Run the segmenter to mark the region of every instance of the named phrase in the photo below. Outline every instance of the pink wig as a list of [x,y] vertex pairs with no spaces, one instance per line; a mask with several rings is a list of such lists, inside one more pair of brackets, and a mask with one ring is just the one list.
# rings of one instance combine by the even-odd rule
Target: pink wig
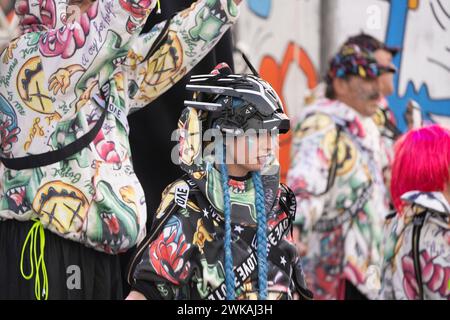
[[404,193],[415,190],[424,192],[441,191],[445,191],[450,179],[450,131],[437,125],[430,126],[410,131],[400,138],[395,145],[395,156],[392,170],[391,193],[394,204],[398,212],[402,211],[403,204],[401,198]]

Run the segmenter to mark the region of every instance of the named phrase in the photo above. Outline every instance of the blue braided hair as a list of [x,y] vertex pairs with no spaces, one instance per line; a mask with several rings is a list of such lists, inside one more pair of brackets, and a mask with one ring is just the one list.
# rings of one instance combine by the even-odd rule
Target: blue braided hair
[[260,172],[253,172],[252,177],[256,195],[255,204],[257,212],[257,250],[258,272],[258,280],[259,300],[267,300],[267,284],[268,272],[267,249],[267,217],[265,213],[264,196],[264,190],[261,176]]
[[228,169],[225,163],[225,155],[223,155],[223,160],[221,164],[221,175],[224,203],[225,232],[224,250],[225,252],[224,256],[225,264],[225,280],[226,284],[227,300],[235,300],[235,275],[233,269],[233,259],[231,247],[231,202],[228,182],[229,180],[228,173]]
[[[228,182],[229,182],[228,169],[226,165],[226,145],[223,146],[222,162],[220,166],[221,168],[221,180],[223,192],[224,204],[225,233],[224,246],[225,273],[225,277],[227,296],[227,300],[235,300],[235,275],[233,269],[233,257],[231,247],[231,201]],[[235,108],[244,102],[239,99],[233,99],[233,107]]]
[[[258,281],[259,299],[263,300],[267,299],[267,282],[268,272],[267,249],[267,217],[265,213],[264,196],[264,190],[260,173],[255,171],[253,174],[253,182],[255,189],[256,197],[255,204],[257,212],[257,250],[258,272]],[[229,181],[228,170],[226,164],[222,162],[221,167],[221,179],[223,191],[224,203],[225,233],[225,239],[224,243],[225,253],[225,275],[227,294],[227,300],[235,300],[235,275],[233,269],[233,258],[231,248],[231,201],[228,182]]]
[[[257,250],[258,272],[258,281],[259,299],[263,300],[267,299],[267,282],[268,272],[267,249],[267,217],[265,213],[264,197],[264,190],[260,172],[253,172],[252,177],[256,195],[255,200],[255,205],[257,212]],[[229,182],[228,169],[225,163],[225,154],[226,148],[224,144],[222,157],[221,170],[221,179],[223,192],[224,204],[225,232],[225,239],[224,243],[225,255],[225,276],[227,295],[228,300],[235,300],[235,275],[233,269],[233,258],[231,248],[231,201],[228,182]],[[244,103],[242,99],[233,98],[233,108],[236,108]]]

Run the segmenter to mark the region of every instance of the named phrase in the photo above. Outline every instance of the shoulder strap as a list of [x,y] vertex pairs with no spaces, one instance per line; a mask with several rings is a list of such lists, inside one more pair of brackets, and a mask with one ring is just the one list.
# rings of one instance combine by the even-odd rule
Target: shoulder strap
[[168,35],[169,28],[171,23],[171,21],[175,15],[175,14],[168,19],[164,22],[164,25],[161,31],[152,45],[146,56],[142,61],[146,61],[151,57],[152,57],[154,53],[158,50],[163,42],[167,39]]
[[282,183],[281,182],[280,186],[282,190],[279,201],[280,206],[283,211],[288,215],[289,219],[289,226],[291,234],[292,237],[293,233],[293,227],[295,219],[297,204],[294,192],[286,185]]
[[398,214],[396,210],[393,210],[395,211],[391,211],[388,215],[387,214],[385,218],[386,222],[388,220],[394,219],[393,218]]
[[389,117],[388,112],[386,109],[381,109],[383,113],[385,119],[385,123],[384,124],[385,128],[391,132],[392,136],[391,138],[394,140],[396,140],[400,137],[402,133],[396,125],[391,121]]
[[337,124],[336,125],[336,134],[335,145],[332,156],[332,162],[329,171],[326,189],[321,195],[322,195],[328,192],[333,186],[334,185],[337,171],[338,161],[338,156],[339,140],[343,129],[341,125]]
[[[312,194],[313,196],[318,197],[323,195],[327,193],[333,186],[334,185],[337,171],[338,163],[338,154],[339,142],[343,129],[342,125],[335,123],[336,129],[336,136],[334,148],[332,155],[330,169],[329,167],[327,182],[325,190],[317,194]],[[305,191],[307,190],[302,190]]]
[[313,292],[309,290],[306,281],[302,266],[300,260],[300,263],[295,265],[294,268],[292,275],[292,281],[295,289],[299,295],[300,300],[313,300],[314,296]]
[[413,221],[412,245],[413,260],[414,264],[414,268],[416,280],[418,286],[419,294],[419,299],[422,300],[424,299],[423,285],[422,276],[422,272],[420,262],[420,247],[419,249],[420,241],[420,235],[424,222],[427,211],[425,210],[414,216]]
[[[4,165],[7,168],[15,170],[20,170],[36,168],[45,166],[59,162],[72,156],[79,152],[90,144],[95,138],[101,129],[107,114],[107,108],[103,108],[103,111],[99,119],[91,130],[78,139],[67,145],[59,149],[45,153],[15,158],[6,158],[0,157],[0,160]],[[102,97],[106,97],[101,93]],[[106,98],[109,99],[109,94]]]

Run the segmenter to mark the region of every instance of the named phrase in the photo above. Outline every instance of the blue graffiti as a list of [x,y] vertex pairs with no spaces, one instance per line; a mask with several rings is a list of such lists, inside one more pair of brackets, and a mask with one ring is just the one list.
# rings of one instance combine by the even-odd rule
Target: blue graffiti
[[271,10],[272,4],[272,0],[248,0],[247,2],[250,9],[253,13],[262,18],[266,19],[269,17]]
[[[393,60],[399,71],[395,76],[394,80],[396,91],[393,95],[388,98],[390,105],[396,117],[400,129],[405,131],[406,125],[403,114],[405,112],[408,101],[412,99],[418,102],[422,109],[423,116],[425,120],[430,120],[430,113],[443,116],[450,116],[450,88],[449,91],[449,98],[443,99],[434,99],[430,97],[429,91],[426,85],[422,85],[417,91],[411,81],[408,83],[406,93],[402,96],[399,95],[399,82],[401,70],[402,50]],[[397,1],[390,1],[390,5],[389,22],[387,30],[386,41],[387,45],[395,47],[403,47],[405,36],[408,12],[408,0],[399,0]]]

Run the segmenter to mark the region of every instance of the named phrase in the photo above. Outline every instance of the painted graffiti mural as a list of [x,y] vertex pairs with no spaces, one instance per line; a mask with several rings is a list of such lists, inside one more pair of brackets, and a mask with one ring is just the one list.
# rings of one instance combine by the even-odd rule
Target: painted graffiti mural
[[[302,108],[305,91],[313,88],[319,83],[318,68],[320,55],[318,38],[320,17],[320,1],[290,1],[290,5],[286,5],[286,1],[256,0],[247,2],[247,6],[243,8],[241,18],[237,26],[237,49],[247,54],[258,69],[260,75],[272,85],[283,101],[289,116],[294,118]],[[289,164],[289,157],[291,136],[289,134],[280,138],[280,160],[282,171],[282,179],[286,175]],[[237,65],[239,69],[239,61],[235,61]],[[241,59],[236,55],[236,60]]]
[[[349,36],[363,31],[385,41],[390,45],[403,48],[394,61],[399,70],[395,78],[395,93],[388,98],[401,130],[406,128],[404,114],[409,100],[416,100],[421,107],[424,119],[450,126],[450,39],[450,2],[442,0],[398,0],[394,1],[378,0],[347,0],[325,1],[316,0],[274,1],[249,0],[237,26],[237,48],[248,55],[262,76],[272,84],[284,101],[288,114],[295,120],[295,116],[302,110],[307,92],[319,82],[326,69],[326,62],[344,41]],[[281,140],[280,159],[283,177],[289,162],[289,151],[290,137],[286,137]]]
[[395,62],[400,71],[395,80],[397,90],[395,94],[389,99],[401,126],[404,127],[404,121],[401,115],[408,100],[413,98],[421,105],[424,115],[428,119],[445,124],[450,125],[450,88],[448,84],[450,80],[450,2],[442,0],[411,0],[409,1],[391,1],[386,38],[388,44],[400,47],[403,49],[396,58]]
[[249,3],[249,7],[253,13],[261,17],[262,18],[267,18],[269,15],[271,10],[272,4],[272,0],[249,0],[248,3]]
[[0,52],[4,48],[11,37],[15,35],[15,32],[18,20],[14,13],[14,1],[10,0],[0,0]]
[[[327,39],[321,39],[321,45],[326,47],[327,58],[337,51],[339,45],[349,36],[363,31],[385,41],[388,45],[401,48],[400,53],[395,57],[394,62],[399,70],[395,78],[395,93],[388,99],[397,119],[400,129],[405,130],[404,112],[409,101],[414,99],[421,106],[424,119],[450,126],[450,88],[448,84],[450,80],[450,2],[445,0],[362,0],[358,2],[351,0],[332,1],[328,8],[332,15],[331,24],[324,26]],[[327,46],[323,41],[328,41],[332,43]]]
[[[262,60],[260,66],[260,73],[263,78],[270,82],[277,92],[283,92],[286,84],[288,74],[291,68],[298,68],[301,73],[303,73],[306,78],[307,84],[307,88],[312,89],[318,84],[318,82],[314,66],[306,51],[301,47],[292,42],[287,45],[287,47],[282,60],[278,63],[275,58],[269,55],[265,56]],[[287,168],[289,164],[291,136],[291,131],[287,135],[280,138],[280,163],[282,168]],[[281,98],[286,106],[286,97],[281,94]],[[282,171],[282,175],[284,176],[286,172]]]

